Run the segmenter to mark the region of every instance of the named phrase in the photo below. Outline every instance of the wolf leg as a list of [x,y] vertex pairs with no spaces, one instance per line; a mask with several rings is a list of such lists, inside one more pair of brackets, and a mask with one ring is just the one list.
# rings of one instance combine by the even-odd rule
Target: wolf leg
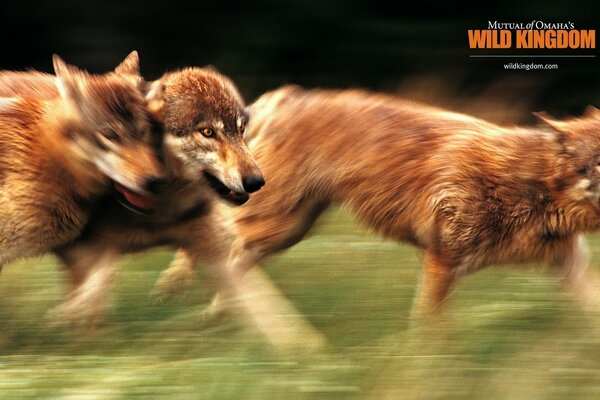
[[275,348],[287,350],[291,348],[314,349],[322,347],[326,341],[321,333],[314,329],[310,323],[300,316],[295,308],[275,286],[266,275],[257,268],[250,272],[264,257],[276,251],[286,249],[301,240],[327,205],[321,202],[307,202],[291,211],[273,214],[269,217],[259,217],[239,222],[237,226],[238,234],[231,247],[225,264],[213,264],[212,272],[218,291],[204,315],[205,320],[219,316],[228,311],[234,310],[246,318],[250,325],[260,332]]
[[243,277],[249,270],[255,266],[260,258],[251,250],[245,247],[243,239],[239,238],[233,242],[230,250],[228,260],[220,265],[213,265],[210,271],[213,279],[214,286],[217,290],[208,307],[203,312],[202,318],[205,323],[218,318],[225,314],[230,306],[235,300],[239,283]]
[[196,277],[196,267],[197,261],[186,248],[179,248],[176,252],[173,261],[169,264],[168,268],[162,271],[151,293],[152,296],[161,299],[167,299],[184,292],[187,288],[191,287]]
[[159,299],[168,298],[184,292],[196,279],[196,269],[200,262],[210,265],[224,265],[228,255],[232,234],[229,220],[223,210],[215,206],[208,213],[190,220],[179,226],[171,233],[172,245],[177,246],[177,250],[173,259],[167,268],[160,275],[152,290],[151,294]]
[[71,325],[86,325],[91,328],[97,327],[104,322],[106,315],[108,291],[116,270],[115,265],[119,255],[116,251],[82,244],[60,249],[57,253],[66,268],[70,281],[70,287],[66,301],[48,312],[52,320],[63,319]]
[[255,209],[248,209],[252,214],[252,218],[244,218],[245,210],[241,210],[241,217],[239,214],[236,224],[237,235],[230,249],[226,267],[226,273],[218,291],[212,301],[207,314],[213,314],[217,315],[225,308],[229,279],[240,280],[250,270],[259,263],[262,259],[275,252],[287,249],[300,241],[312,227],[319,216],[328,206],[329,202],[306,200],[298,204],[290,210],[285,210],[291,206],[284,202],[280,203],[281,210],[276,209],[260,210],[257,205]]
[[455,278],[449,266],[438,256],[427,250],[424,255],[423,266],[418,289],[413,305],[411,316],[411,323],[419,325],[434,318],[439,314],[446,300],[448,293]]
[[560,275],[562,279],[562,283],[568,293],[580,301],[587,307],[594,310],[600,310],[600,277],[598,272],[589,268],[589,253],[583,235],[577,235],[571,242],[565,253],[561,255],[557,261],[553,265]]
[[324,347],[327,341],[324,336],[302,317],[293,305],[260,268],[253,268],[260,256],[251,249],[245,248],[243,240],[239,239],[233,243],[227,265],[214,267],[212,272],[217,284],[218,292],[203,315],[204,322],[215,319],[231,312],[236,316],[242,318],[247,326],[256,331],[271,345],[277,350],[285,352],[294,351],[315,351]]

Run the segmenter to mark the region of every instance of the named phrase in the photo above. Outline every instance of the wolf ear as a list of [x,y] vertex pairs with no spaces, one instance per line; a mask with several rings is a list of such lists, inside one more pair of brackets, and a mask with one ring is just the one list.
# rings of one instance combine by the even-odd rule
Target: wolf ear
[[594,106],[592,105],[588,105],[585,109],[583,115],[585,117],[589,117],[600,116],[600,110]]
[[164,118],[163,116],[165,84],[163,81],[163,77],[157,80],[147,84],[145,98],[147,105],[148,110],[151,115],[159,122],[163,122]]
[[572,130],[572,125],[567,121],[562,121],[554,118],[544,112],[536,112],[534,114],[538,120],[555,131],[558,143],[561,145],[566,153],[572,155],[578,153],[580,144],[578,140],[573,140],[576,135]]
[[534,116],[543,124],[564,135],[570,135],[569,123],[566,121],[562,121],[555,118],[551,116],[545,112],[533,112]]
[[114,73],[128,80],[138,88],[142,86],[143,82],[143,78],[140,73],[139,60],[139,56],[137,51],[133,51],[115,68]]
[[82,86],[84,82],[85,72],[81,71],[77,68],[71,65],[69,65],[57,55],[53,54],[53,65],[55,73],[57,77],[56,82],[57,88],[61,98],[73,105],[77,105],[83,97],[83,88]]
[[140,76],[139,59],[138,51],[133,50],[115,69],[115,73],[119,75],[136,75]]

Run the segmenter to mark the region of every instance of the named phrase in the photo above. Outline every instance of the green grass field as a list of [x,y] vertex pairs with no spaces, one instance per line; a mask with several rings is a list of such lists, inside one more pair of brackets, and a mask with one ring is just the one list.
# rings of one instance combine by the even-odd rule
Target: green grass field
[[[229,321],[217,326],[202,328],[197,317],[212,295],[201,274],[196,285],[184,295],[160,304],[148,296],[156,279],[173,255],[164,249],[125,259],[112,291],[112,311],[107,325],[93,333],[52,327],[43,315],[60,302],[65,282],[52,257],[29,260],[6,266],[0,275],[0,399],[381,399],[600,399],[600,313],[586,311],[560,291],[557,280],[542,269],[488,269],[461,281],[452,296],[445,318],[436,325],[419,330],[409,329],[409,315],[419,271],[419,255],[413,248],[386,242],[358,227],[342,210],[329,211],[310,237],[289,251],[265,262],[265,271],[305,317],[328,338],[329,348],[315,354],[283,355],[272,350],[260,336]],[[594,269],[600,266],[600,236],[589,238]]]

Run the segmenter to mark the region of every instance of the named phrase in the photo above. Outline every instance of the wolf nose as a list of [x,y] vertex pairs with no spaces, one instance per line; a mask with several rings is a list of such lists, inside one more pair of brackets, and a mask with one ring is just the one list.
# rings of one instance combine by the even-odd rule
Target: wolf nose
[[151,177],[146,179],[143,186],[144,190],[145,190],[150,193],[156,194],[161,186],[166,182],[164,179],[156,177]]
[[265,181],[262,175],[249,175],[243,177],[242,181],[244,189],[245,190],[249,193],[252,193],[258,191],[265,183]]

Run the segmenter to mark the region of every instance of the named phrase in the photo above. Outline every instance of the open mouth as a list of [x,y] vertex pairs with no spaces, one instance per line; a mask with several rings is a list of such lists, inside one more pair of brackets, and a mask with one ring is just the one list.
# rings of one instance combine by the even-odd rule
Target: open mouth
[[204,172],[204,176],[211,187],[221,198],[227,201],[232,204],[237,205],[241,205],[247,202],[250,196],[246,193],[241,193],[230,189],[217,178],[213,175],[207,172]]
[[157,206],[157,200],[155,198],[138,193],[132,191],[117,182],[113,182],[113,186],[115,190],[118,201],[127,208],[138,213],[147,214],[151,213]]

